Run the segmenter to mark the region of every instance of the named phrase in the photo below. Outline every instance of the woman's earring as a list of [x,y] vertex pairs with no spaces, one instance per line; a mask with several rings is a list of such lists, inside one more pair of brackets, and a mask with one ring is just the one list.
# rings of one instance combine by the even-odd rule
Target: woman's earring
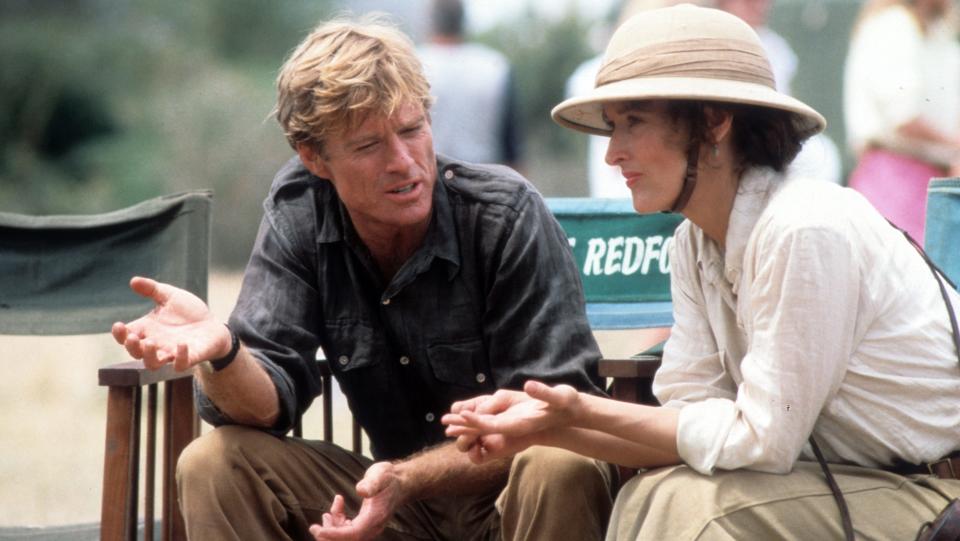
[[715,143],[712,147],[712,154],[715,159],[719,156],[719,145]]

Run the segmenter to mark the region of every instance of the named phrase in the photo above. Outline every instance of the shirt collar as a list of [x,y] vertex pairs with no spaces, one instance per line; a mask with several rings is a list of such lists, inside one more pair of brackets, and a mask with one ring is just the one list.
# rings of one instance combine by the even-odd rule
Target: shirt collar
[[[452,263],[455,271],[460,265],[459,246],[449,194],[444,183],[443,175],[451,166],[442,167],[438,162],[438,172],[433,193],[431,221],[422,246],[413,257],[424,254],[427,265],[433,256]],[[316,196],[320,217],[317,227],[317,243],[330,243],[344,241],[352,245],[363,245],[350,220],[348,212],[329,181],[313,177],[319,186]]]
[[460,268],[460,255],[458,237],[448,190],[443,179],[444,171],[438,164],[438,172],[433,195],[433,215],[423,245],[413,257],[417,259],[416,273],[422,272],[427,269],[434,258],[445,260],[449,263],[448,278],[452,279]]
[[731,211],[726,236],[725,251],[722,251],[716,243],[706,238],[697,261],[707,281],[714,282],[722,275],[736,294],[742,270],[744,255],[749,238],[762,212],[766,207],[774,188],[780,184],[776,180],[778,175],[770,168],[751,168],[745,172],[740,181]]
[[[460,267],[460,255],[458,237],[448,190],[445,185],[438,164],[438,173],[433,192],[431,221],[422,243],[388,286],[388,292],[401,289],[430,267],[435,258],[448,262],[447,276],[451,281],[457,274]],[[369,252],[358,235],[349,218],[349,214],[346,208],[336,195],[331,186],[332,204],[320,206],[333,212],[325,212],[319,238],[319,242],[333,242],[342,240],[357,253],[369,259]]]

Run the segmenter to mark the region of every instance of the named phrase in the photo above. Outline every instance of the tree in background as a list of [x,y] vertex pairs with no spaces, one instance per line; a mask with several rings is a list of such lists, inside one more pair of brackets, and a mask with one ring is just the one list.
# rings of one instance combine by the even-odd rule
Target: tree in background
[[6,2],[0,5],[0,127],[0,210],[41,214],[109,211],[155,195],[194,188],[213,188],[216,194],[213,255],[215,265],[237,267],[245,263],[259,220],[261,203],[274,171],[291,153],[269,115],[274,99],[273,78],[283,56],[317,20],[329,15],[331,1],[267,3],[250,0],[202,0],[177,4],[154,0],[119,2],[76,0],[69,2],[34,1]]
[[510,60],[513,66],[520,99],[520,110],[524,117],[527,154],[526,174],[544,194],[557,196],[564,195],[586,195],[585,185],[586,165],[580,157],[584,154],[584,141],[555,124],[550,117],[551,109],[563,100],[566,79],[581,62],[594,54],[587,41],[591,22],[580,18],[572,3],[565,16],[555,21],[540,19],[533,10],[528,10],[518,19],[502,23],[477,36],[478,40],[502,51]]
[[[0,210],[39,214],[105,212],[157,195],[195,188],[211,188],[215,190],[213,265],[240,269],[246,262],[261,214],[261,204],[276,168],[292,154],[270,113],[275,99],[274,78],[282,59],[312,26],[344,3],[333,0],[294,0],[276,3],[253,0],[197,0],[183,4],[154,0],[8,0],[0,4],[0,174]],[[585,40],[589,25],[572,10],[560,20],[540,20],[532,10],[476,37],[507,54],[516,68],[529,159],[527,173],[545,195],[583,195],[582,141],[553,125],[548,113],[562,98],[564,79],[591,51]]]

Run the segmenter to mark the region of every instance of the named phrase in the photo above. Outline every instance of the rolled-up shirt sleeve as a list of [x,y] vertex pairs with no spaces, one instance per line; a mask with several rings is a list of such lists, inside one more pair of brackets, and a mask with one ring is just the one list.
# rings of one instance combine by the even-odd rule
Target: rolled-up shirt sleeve
[[[307,263],[315,254],[310,252],[311,243],[298,237],[297,229],[285,221],[283,216],[267,211],[261,223],[250,260],[246,269],[238,302],[230,318],[230,325],[241,338],[244,344],[265,369],[276,387],[280,406],[280,416],[271,431],[281,434],[289,430],[321,390],[318,368],[314,361],[319,345],[317,333],[318,297],[314,274]],[[216,426],[230,422],[197,386],[196,391],[199,412],[205,420]]]
[[703,400],[703,391],[674,392],[673,400],[686,402],[681,409],[678,428],[678,452],[685,462],[700,473],[710,474],[717,468],[729,470],[742,468],[777,473],[790,472],[810,434],[824,404],[839,389],[853,350],[860,277],[854,247],[843,231],[823,225],[804,225],[781,231],[762,231],[757,242],[747,249],[743,268],[750,268],[748,290],[740,299],[748,348],[740,366],[742,377],[734,398],[715,397]]

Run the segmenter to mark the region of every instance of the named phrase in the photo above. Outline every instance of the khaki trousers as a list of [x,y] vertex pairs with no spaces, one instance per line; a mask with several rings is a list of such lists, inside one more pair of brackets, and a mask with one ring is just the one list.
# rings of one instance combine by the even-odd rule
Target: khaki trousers
[[[824,541],[844,538],[838,508],[818,463],[800,462],[791,474],[779,475],[747,471],[718,472],[712,476],[704,476],[685,466],[662,468],[638,475],[622,488],[617,498],[607,535],[607,540],[807,540]],[[955,497],[960,497],[960,481],[939,479],[931,476],[901,476],[880,470],[831,464],[830,469],[844,494],[858,540],[913,540],[923,522],[931,520]]]
[[[250,428],[229,426],[217,428],[191,443],[180,457],[177,469],[179,499],[189,538],[199,541],[309,539],[308,526],[319,522],[337,493],[346,499],[347,514],[352,517],[361,506],[354,489],[372,460],[331,444],[286,437],[281,438]],[[419,500],[399,508],[379,539],[396,540],[602,540],[612,504],[611,487],[614,482],[608,465],[562,450],[535,446],[515,457],[505,486],[483,494]]]

